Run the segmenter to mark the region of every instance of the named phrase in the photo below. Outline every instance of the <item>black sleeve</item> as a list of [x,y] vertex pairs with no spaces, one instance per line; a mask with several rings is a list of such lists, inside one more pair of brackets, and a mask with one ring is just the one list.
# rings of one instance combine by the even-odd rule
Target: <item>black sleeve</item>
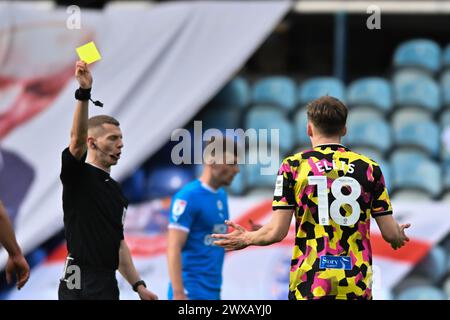
[[68,147],[62,152],[62,164],[61,169],[60,178],[63,184],[68,184],[75,181],[80,177],[83,166],[86,160],[87,152],[78,160],[72,155]]

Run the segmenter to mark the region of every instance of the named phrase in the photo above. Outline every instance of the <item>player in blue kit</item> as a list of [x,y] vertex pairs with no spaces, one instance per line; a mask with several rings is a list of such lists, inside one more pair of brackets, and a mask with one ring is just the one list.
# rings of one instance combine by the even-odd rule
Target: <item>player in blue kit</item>
[[224,221],[229,219],[227,199],[227,195],[222,186],[230,185],[234,177],[239,171],[237,163],[237,151],[234,144],[231,153],[216,151],[219,149],[224,151],[227,139],[210,141],[206,148],[212,144],[221,147],[216,149],[215,156],[206,156],[204,169],[200,178],[184,186],[172,199],[169,229],[168,234],[168,264],[170,280],[168,296],[169,300],[216,300],[220,299],[222,279],[222,271],[225,252],[223,248],[213,245],[210,235],[214,233],[227,233],[227,227]]

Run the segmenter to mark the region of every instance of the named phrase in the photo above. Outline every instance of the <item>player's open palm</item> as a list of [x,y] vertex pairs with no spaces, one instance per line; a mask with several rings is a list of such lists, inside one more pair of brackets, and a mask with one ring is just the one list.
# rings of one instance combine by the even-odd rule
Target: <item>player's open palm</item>
[[409,224],[405,224],[399,225],[400,237],[395,242],[391,243],[391,247],[395,250],[396,250],[404,246],[406,242],[407,242],[410,240],[406,234],[405,231],[405,229],[410,227],[412,225],[408,223]]
[[213,234],[211,238],[220,239],[214,242],[214,244],[223,247],[227,251],[238,250],[246,248],[248,244],[247,238],[248,232],[245,228],[231,221],[225,221],[226,224],[234,229],[234,231],[230,233],[226,234]]
[[92,83],[93,81],[92,76],[88,68],[86,63],[82,61],[77,61],[75,75],[78,82],[81,88],[88,89],[92,87]]

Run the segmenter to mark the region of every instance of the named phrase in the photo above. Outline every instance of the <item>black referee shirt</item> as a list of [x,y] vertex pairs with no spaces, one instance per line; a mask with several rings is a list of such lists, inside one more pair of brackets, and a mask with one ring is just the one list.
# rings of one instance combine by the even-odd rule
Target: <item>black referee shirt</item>
[[123,230],[123,223],[128,203],[117,182],[113,180],[107,172],[85,162],[87,153],[78,161],[70,152],[68,147],[62,153],[62,165],[60,177],[63,185],[63,198],[64,224],[68,250],[74,259],[73,263],[76,265],[108,270],[116,270],[118,266],[120,241],[124,239]]

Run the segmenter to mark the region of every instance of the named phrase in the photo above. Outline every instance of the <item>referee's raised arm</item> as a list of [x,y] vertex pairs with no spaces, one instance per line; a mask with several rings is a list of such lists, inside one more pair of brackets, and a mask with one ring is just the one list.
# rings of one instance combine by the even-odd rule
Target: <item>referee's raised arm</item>
[[93,81],[92,76],[85,62],[81,61],[77,61],[76,66],[75,75],[80,87],[77,91],[77,100],[70,137],[70,144],[69,149],[71,154],[78,160],[84,155],[87,149],[88,123],[88,106],[89,98],[83,100],[83,96],[89,96]]

